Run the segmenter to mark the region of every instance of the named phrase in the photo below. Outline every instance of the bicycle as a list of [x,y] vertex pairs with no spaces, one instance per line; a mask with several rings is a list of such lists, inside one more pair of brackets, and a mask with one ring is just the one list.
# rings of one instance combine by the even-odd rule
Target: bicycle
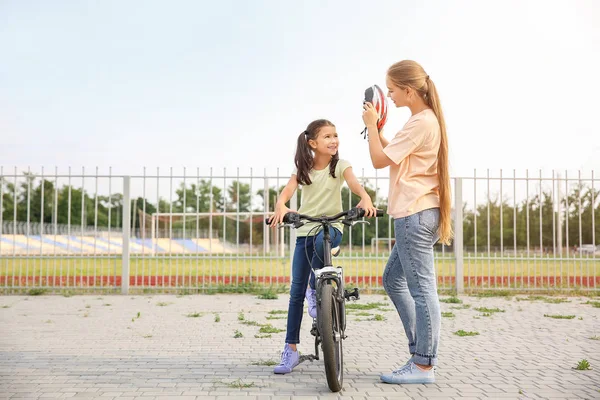
[[[345,225],[352,226],[357,223],[369,223],[365,221],[357,221],[364,216],[365,210],[357,208],[353,208],[330,217],[325,216],[313,217],[296,213],[287,213],[283,219],[283,223],[294,228],[299,228],[307,222],[313,222],[321,224],[324,234],[324,268],[314,270],[315,276],[315,284],[317,303],[317,317],[313,321],[311,333],[315,338],[315,355],[302,357],[311,360],[319,360],[319,353],[318,346],[321,344],[326,375],[328,386],[333,393],[342,390],[343,380],[343,361],[342,340],[346,338],[345,332],[346,324],[345,300],[359,300],[359,291],[356,287],[351,291],[345,290],[344,285],[343,270],[342,266],[334,267],[332,263],[332,256],[339,256],[339,247],[332,252],[330,230],[331,224],[339,220]],[[383,211],[377,210],[377,217],[383,216]]]

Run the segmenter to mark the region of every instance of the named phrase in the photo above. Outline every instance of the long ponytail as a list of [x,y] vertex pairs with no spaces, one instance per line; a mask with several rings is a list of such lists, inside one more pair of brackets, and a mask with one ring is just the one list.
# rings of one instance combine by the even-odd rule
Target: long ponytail
[[[448,141],[445,122],[438,94],[435,85],[427,75],[426,84],[427,87],[425,101],[435,114],[439,123],[441,137],[438,155],[437,169],[439,181],[440,215],[439,235],[441,244],[449,245],[453,235],[451,220],[451,193],[449,169]],[[456,221],[456,223],[462,223],[462,221]],[[462,205],[455,205],[459,207]]]
[[[403,60],[392,65],[388,70],[387,74],[394,84],[401,88],[410,87],[420,96],[436,115],[439,124],[441,137],[437,163],[437,171],[439,182],[440,216],[440,223],[438,233],[442,244],[449,245],[453,235],[451,216],[451,192],[449,170],[448,142],[445,122],[439,97],[434,83],[425,72],[421,65],[414,61],[410,60]],[[462,221],[458,221],[455,223],[462,223]],[[462,205],[455,205],[459,207]]]

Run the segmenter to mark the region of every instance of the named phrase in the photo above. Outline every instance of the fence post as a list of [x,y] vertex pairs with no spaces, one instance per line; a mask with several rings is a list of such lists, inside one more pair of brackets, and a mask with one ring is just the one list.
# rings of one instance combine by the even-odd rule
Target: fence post
[[464,293],[464,260],[463,251],[464,247],[463,238],[463,215],[462,184],[462,178],[456,178],[455,185],[455,208],[454,249],[454,253],[456,261],[455,281],[457,293]]
[[[264,203],[264,210],[265,212],[264,219],[268,218],[270,207],[270,202],[268,178],[266,172],[265,168],[264,175],[264,191],[263,195]],[[266,225],[263,221],[262,227],[263,225],[263,242],[264,252],[267,256],[270,251],[269,241],[271,240],[270,235],[271,227]]]
[[[295,250],[296,238],[296,230],[292,228],[290,228],[290,283],[291,285],[292,269],[293,259]],[[290,210],[296,211],[298,210],[297,203],[297,195],[298,191],[295,191],[290,200]]]
[[130,225],[131,221],[130,210],[130,176],[123,176],[123,202],[122,225],[122,269],[121,278],[122,294],[128,294],[129,286],[129,265],[130,257],[129,252],[130,236]]

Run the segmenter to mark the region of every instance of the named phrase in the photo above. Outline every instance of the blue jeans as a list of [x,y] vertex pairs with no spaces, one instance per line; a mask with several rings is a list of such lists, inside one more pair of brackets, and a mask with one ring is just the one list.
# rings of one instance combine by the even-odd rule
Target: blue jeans
[[396,241],[385,269],[383,277],[383,285],[398,312],[408,339],[409,352],[413,355],[413,360],[416,364],[425,365],[437,365],[437,357],[441,319],[441,314],[439,300],[437,293],[437,281],[434,265],[433,246],[439,238],[437,234],[439,223],[439,208],[431,208],[406,217],[395,219],[394,224]]
[[[311,273],[313,269],[318,269],[323,268],[324,252],[323,230],[315,236],[297,237],[296,244],[292,265],[292,281],[290,291],[290,298],[288,311],[287,328],[286,338],[285,342],[291,344],[298,344],[300,341],[300,330],[303,313],[303,308],[305,295],[310,275],[310,284],[314,289],[314,274]],[[330,234],[332,245],[332,249],[340,244],[342,237],[342,233],[335,228],[330,228]]]

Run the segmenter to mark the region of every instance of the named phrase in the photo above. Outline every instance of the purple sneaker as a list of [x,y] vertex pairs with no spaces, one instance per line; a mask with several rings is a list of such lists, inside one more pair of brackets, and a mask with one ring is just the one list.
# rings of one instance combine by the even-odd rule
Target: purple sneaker
[[317,306],[316,291],[315,289],[311,289],[309,285],[305,294],[308,306],[308,313],[310,317],[315,318],[317,317]]
[[282,353],[281,360],[280,364],[274,368],[274,374],[286,374],[291,372],[295,366],[299,364],[299,351],[293,351],[286,342],[284,349]]

